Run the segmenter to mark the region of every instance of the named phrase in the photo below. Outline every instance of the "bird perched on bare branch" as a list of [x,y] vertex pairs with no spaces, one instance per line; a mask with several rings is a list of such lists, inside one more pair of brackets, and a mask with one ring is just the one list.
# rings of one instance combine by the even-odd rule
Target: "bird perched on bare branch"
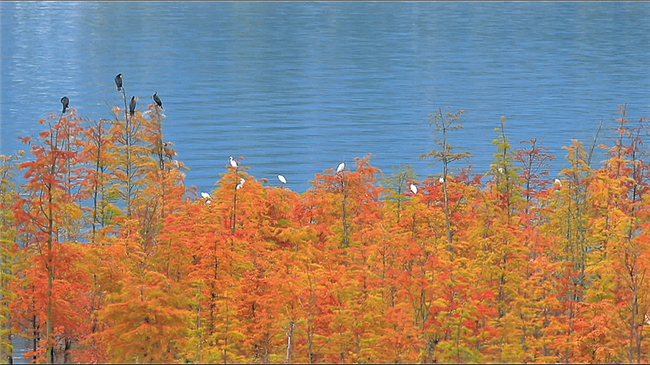
[[161,99],[157,96],[157,92],[155,92],[152,97],[156,105],[160,108],[162,108],[162,104],[163,106]]
[[61,98],[61,102],[63,107],[62,112],[63,115],[69,107],[69,98],[65,96]]
[[120,72],[120,74],[116,75],[115,80],[114,78],[115,82],[117,89],[117,90],[119,93],[122,89],[122,82],[123,76]]
[[139,98],[133,95],[129,105],[129,112],[132,117],[134,115],[136,106],[137,100],[139,100]]

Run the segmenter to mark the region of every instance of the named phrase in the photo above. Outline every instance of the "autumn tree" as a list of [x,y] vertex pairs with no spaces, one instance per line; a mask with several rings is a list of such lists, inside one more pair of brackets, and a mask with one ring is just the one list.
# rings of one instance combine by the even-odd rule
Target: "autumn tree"
[[388,189],[387,193],[384,197],[385,203],[396,202],[396,207],[393,208],[393,204],[390,204],[391,208],[389,212],[396,211],[396,220],[398,224],[401,218],[401,214],[403,209],[403,203],[407,198],[406,194],[409,190],[409,186],[406,184],[414,183],[416,179],[416,176],[410,164],[408,165],[400,165],[399,169],[393,167],[392,169],[396,171],[382,180],[383,186]]
[[11,156],[0,155],[0,299],[0,353],[7,356],[0,359],[4,363],[12,363],[13,352],[12,339],[15,333],[12,327],[13,320],[10,304],[18,298],[14,288],[17,277],[19,264],[21,257],[16,240],[16,231],[15,218],[11,207],[17,193],[15,189],[14,178],[16,167],[13,162],[23,156],[22,152]]
[[[69,115],[57,117],[53,115],[38,122],[49,127],[39,134],[39,140],[33,141],[29,138],[24,138],[23,142],[32,144],[33,160],[19,163],[18,167],[25,170],[27,182],[24,186],[25,195],[15,201],[14,212],[22,234],[32,253],[31,259],[35,267],[43,270],[33,272],[32,280],[45,280],[37,285],[33,284],[37,291],[47,289],[46,294],[38,297],[44,298],[43,307],[47,308],[45,312],[37,312],[39,321],[45,321],[46,327],[44,342],[46,351],[44,353],[49,363],[54,362],[54,317],[53,307],[55,299],[69,294],[64,287],[72,278],[66,274],[76,275],[67,261],[73,259],[74,253],[67,244],[78,241],[80,235],[83,216],[80,201],[83,197],[79,192],[79,183],[84,180],[83,155],[79,151],[77,138],[82,132],[79,119],[74,112]],[[58,328],[57,335],[63,335]],[[56,285],[59,291],[54,291]]]
[[126,274],[119,277],[118,285],[113,285],[106,296],[105,306],[98,311],[98,318],[105,327],[95,335],[106,345],[106,351],[109,355],[122,361],[160,362],[180,359],[185,349],[185,340],[178,340],[168,335],[160,336],[161,333],[183,333],[188,330],[189,317],[183,288],[179,279],[184,272],[179,271],[179,257],[172,252],[172,243],[162,235],[166,217],[180,209],[185,200],[186,190],[183,184],[182,164],[174,159],[172,152],[165,152],[165,146],[162,140],[162,124],[163,116],[155,105],[151,105],[144,113],[137,112],[127,117],[129,130],[125,138],[127,151],[121,153],[116,160],[133,164],[123,172],[133,176],[117,175],[123,184],[127,215],[113,219],[117,225],[113,233],[118,241],[107,240],[104,249],[112,251],[114,256],[99,255],[99,259],[114,261],[117,256],[121,259],[117,265]]
[[442,137],[436,137],[433,141],[438,145],[438,149],[432,150],[419,156],[422,159],[429,158],[433,159],[433,164],[440,162],[443,170],[441,180],[443,188],[444,200],[443,199],[445,219],[449,253],[453,253],[452,238],[452,230],[449,209],[447,182],[450,171],[450,164],[467,158],[472,155],[468,152],[453,152],[454,148],[448,141],[448,134],[453,131],[462,129],[461,116],[465,111],[459,110],[453,113],[449,112],[443,114],[441,108],[436,113],[429,116],[429,122],[430,126],[434,126],[434,133],[440,133]]
[[[643,117],[633,127],[627,117],[627,107],[619,105],[619,114],[612,147],[601,145],[607,152],[608,158],[605,165],[595,173],[595,178],[589,186],[588,197],[589,206],[597,211],[589,219],[590,232],[585,249],[585,296],[588,302],[580,307],[584,312],[576,321],[580,326],[578,336],[586,340],[595,356],[582,352],[583,357],[592,361],[618,359],[618,361],[643,362],[643,329],[648,311],[648,283],[646,276],[648,266],[647,251],[649,247],[643,230],[645,212],[640,208],[644,203],[644,193],[648,183],[648,166],[643,159],[646,154],[643,145],[642,131],[646,129]],[[626,347],[618,345],[614,338],[625,337]],[[609,327],[609,331],[602,330],[605,325]],[[597,338],[601,343],[592,341]]]
[[114,224],[113,219],[122,214],[120,208],[116,205],[119,192],[113,184],[114,175],[117,165],[116,143],[118,136],[115,129],[110,127],[110,121],[105,119],[92,122],[90,126],[85,132],[85,153],[89,162],[89,172],[83,189],[91,201],[91,211],[90,222],[91,226],[90,241],[95,242],[99,231],[104,227]]

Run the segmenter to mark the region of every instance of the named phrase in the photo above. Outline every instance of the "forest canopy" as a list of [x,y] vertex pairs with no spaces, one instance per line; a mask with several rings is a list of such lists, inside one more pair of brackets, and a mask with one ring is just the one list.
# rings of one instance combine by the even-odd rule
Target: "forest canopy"
[[[30,151],[0,158],[0,237],[1,257],[0,348],[6,363],[13,354],[11,337],[28,338],[32,347],[24,356],[32,362],[131,363],[362,363],[569,362],[573,363],[650,362],[645,330],[650,323],[650,286],[646,271],[650,266],[650,187],[646,118],[628,120],[626,106],[620,106],[616,129],[607,132],[609,144],[587,144],[573,139],[558,178],[549,177],[550,162],[555,158],[534,138],[511,147],[505,118],[495,122],[493,161],[488,171],[477,173],[463,162],[468,152],[455,152],[446,136],[462,132],[462,111],[436,111],[428,120],[436,136],[434,151],[422,151],[422,157],[440,165],[443,173],[420,180],[406,164],[386,174],[371,165],[371,155],[356,158],[353,166],[316,174],[310,189],[302,194],[248,174],[244,158],[226,162],[213,190],[202,194],[184,184],[186,169],[173,150],[173,142],[163,140],[163,103],[127,112],[126,97],[123,108],[113,107],[114,118],[91,121],[78,116],[75,108],[39,121],[44,129],[35,137],[22,139]],[[607,158],[598,168],[591,159],[594,148],[605,149]]]

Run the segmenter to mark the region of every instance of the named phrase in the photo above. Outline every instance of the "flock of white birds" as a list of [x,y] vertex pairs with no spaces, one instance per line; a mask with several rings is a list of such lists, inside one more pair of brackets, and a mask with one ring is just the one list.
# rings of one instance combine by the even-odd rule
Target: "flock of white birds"
[[[413,183],[409,184],[409,189],[413,195],[418,194],[418,187]],[[231,167],[236,168],[240,165],[231,155],[229,158],[229,163]],[[205,192],[201,192],[202,198],[206,199],[206,203],[210,203],[212,198],[210,194]],[[337,174],[341,173],[345,168],[345,163],[341,162],[336,169]],[[277,177],[279,181],[283,184],[287,183],[286,177],[278,173]],[[236,187],[237,190],[241,188],[245,182],[244,178],[240,178],[240,182]],[[561,187],[561,182],[557,177],[554,181],[554,184]],[[444,183],[444,178],[440,176],[439,181],[441,184]],[[500,167],[499,172],[503,171]]]
[[[229,165],[234,168],[238,168],[239,164],[234,158],[233,156],[229,156]],[[202,198],[206,200],[206,203],[210,203],[212,198],[210,194],[206,192],[201,192],[200,194]],[[277,174],[277,179],[283,184],[287,184],[287,180],[285,176],[281,174]],[[336,169],[337,174],[342,172],[345,167],[345,163],[341,162]],[[236,190],[239,190],[245,184],[245,179],[241,178],[237,186],[236,185]],[[417,193],[417,188],[412,184],[411,192],[415,188],[414,194]]]

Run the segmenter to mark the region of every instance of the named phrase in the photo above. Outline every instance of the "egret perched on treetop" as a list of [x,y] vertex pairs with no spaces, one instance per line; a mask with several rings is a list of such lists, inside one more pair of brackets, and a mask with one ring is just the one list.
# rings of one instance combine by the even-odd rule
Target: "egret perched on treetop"
[[338,166],[336,170],[336,173],[340,173],[345,167],[345,163],[343,162],[341,162]]
[[241,178],[240,179],[240,183],[236,186],[236,190],[238,190],[243,187],[244,183],[245,183],[245,179]]
[[236,162],[233,157],[234,156],[230,156],[229,159],[229,163],[231,167],[237,168],[238,166],[237,160]]
[[63,115],[66,111],[69,105],[69,98],[65,96],[61,98],[61,102],[63,107],[62,113]]
[[122,89],[122,80],[123,76],[121,73],[117,75],[114,80],[115,80],[116,88],[117,86],[117,90],[119,93]]
[[129,112],[132,117],[134,115],[136,106],[137,100],[139,100],[139,98],[133,95],[129,105]]
[[409,188],[413,194],[417,194],[418,190],[417,186],[415,184],[411,183],[409,187]]
[[201,196],[205,199],[205,204],[210,204],[211,202],[211,198],[210,194],[209,194],[205,192],[201,192]]
[[162,103],[161,99],[157,96],[157,92],[155,92],[152,97],[153,99],[153,100],[158,107],[162,108]]
[[444,183],[444,177],[440,177],[439,180],[440,183]]
[[282,175],[277,175],[278,180],[284,184],[288,183],[287,182],[286,178]]

